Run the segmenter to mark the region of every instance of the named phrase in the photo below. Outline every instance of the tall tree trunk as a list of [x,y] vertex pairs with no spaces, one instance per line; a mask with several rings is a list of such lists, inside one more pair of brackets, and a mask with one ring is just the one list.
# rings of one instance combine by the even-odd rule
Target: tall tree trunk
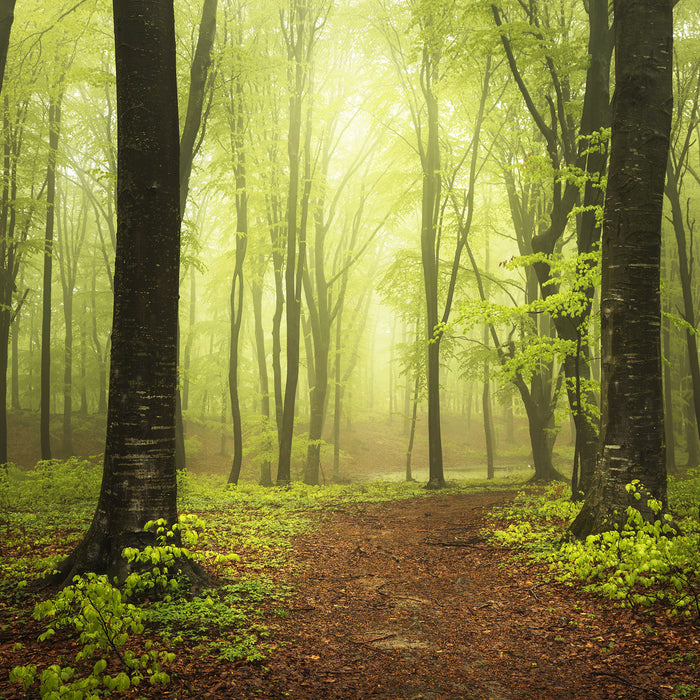
[[16,0],[0,0],[0,92],[2,91],[11,30],[14,18],[14,11]]
[[335,348],[334,369],[334,391],[333,395],[334,399],[333,414],[333,478],[336,482],[340,476],[340,432],[343,388],[341,380],[342,336],[342,322],[343,308],[341,307],[336,318]]
[[698,438],[696,426],[695,413],[692,398],[692,381],[690,377],[690,366],[687,347],[687,343],[683,349],[681,362],[679,394],[681,398],[681,412],[683,423],[683,429],[687,453],[686,464],[686,468],[694,468],[700,465],[700,442]]
[[[560,174],[562,154],[566,164],[588,172],[594,177],[604,175],[607,157],[605,153],[584,153],[588,147],[587,136],[609,125],[609,79],[612,45],[610,38],[608,0],[590,0],[587,5],[589,20],[588,66],[583,104],[578,134],[574,133],[572,122],[566,120],[562,123],[552,108],[553,122],[552,127],[538,110],[518,68],[517,61],[506,33],[500,35],[513,76],[522,94],[532,118],[545,141],[554,174],[549,226],[532,240],[533,251],[551,256],[564,233],[570,213],[579,196],[578,184],[569,182],[563,189]],[[567,395],[578,433],[578,456],[580,467],[579,489],[586,492],[589,488],[596,460],[597,434],[588,414],[577,410],[579,400],[574,389],[577,375],[587,380],[589,369],[587,344],[582,343],[579,356],[568,355],[563,363],[567,381]],[[575,344],[583,328],[587,328],[594,291],[591,287],[586,292],[588,302],[578,315],[559,315],[554,321],[558,337]],[[592,209],[580,217],[577,238],[578,254],[590,253],[600,236]],[[558,285],[552,283],[551,268],[546,262],[534,264],[543,299],[558,292]],[[590,182],[585,187],[583,204],[591,208],[601,203],[601,191]],[[492,10],[496,24],[501,28],[502,24],[499,8],[494,4]],[[588,391],[585,402],[595,403],[595,396]],[[559,113],[565,113],[564,104],[559,104]],[[578,153],[574,146],[578,135],[579,139]],[[580,272],[585,272],[589,264],[584,264]],[[550,70],[556,72],[552,63]],[[555,90],[560,98],[560,90]]]
[[236,208],[237,224],[235,248],[235,265],[232,282],[230,301],[230,346],[229,369],[229,386],[233,427],[233,461],[228,480],[228,484],[237,484],[241,471],[243,449],[241,408],[239,400],[238,371],[239,340],[242,321],[243,295],[244,290],[243,267],[246,254],[248,235],[248,207],[246,175],[246,159],[244,142],[246,133],[246,118],[243,111],[243,87],[240,80],[236,80],[235,96],[232,100],[232,141],[236,190]]
[[[279,447],[277,485],[285,485],[291,482],[291,459],[297,388],[299,376],[301,295],[305,258],[305,243],[310,177],[305,177],[304,187],[300,187],[300,169],[303,102],[307,90],[315,36],[314,17],[312,17],[313,4],[294,0],[290,12],[289,25],[285,31],[290,74],[292,81],[289,103],[289,121],[287,145],[289,169],[289,181],[287,203],[287,245],[285,266],[286,338],[286,377],[283,401]],[[310,169],[310,121],[308,121],[305,142],[305,171]],[[298,222],[300,194],[301,198],[301,215]]]
[[[207,81],[210,69],[212,52],[216,31],[216,19],[218,0],[204,0],[195,53],[190,69],[190,86],[184,123],[179,148],[179,203],[180,219],[184,218],[188,194],[191,171],[194,158],[203,140],[203,132],[202,119]],[[184,440],[184,424],[181,392],[178,385],[176,389],[176,418],[175,422],[176,436],[176,462],[178,471],[186,468],[186,454]],[[178,330],[178,365],[179,359],[180,334]]]
[[[485,440],[487,467],[487,478],[492,480],[495,476],[494,465],[494,431],[490,390],[490,361],[488,358],[484,361],[483,370],[482,406]],[[484,265],[487,275],[490,267],[490,248],[488,240],[486,240]],[[488,350],[489,344],[489,328],[484,324],[483,335],[483,341],[484,345]],[[488,286],[486,286],[484,291],[488,296]]]
[[51,295],[56,188],[56,161],[60,132],[62,91],[56,96],[52,96],[49,105],[49,150],[47,170],[46,223],[45,229],[42,310],[40,416],[40,431],[41,459],[46,460],[51,459],[50,433],[51,393],[50,373],[51,359]]
[[[661,329],[660,277],[661,225],[664,187],[673,102],[672,89],[672,51],[673,21],[672,0],[614,0],[616,85],[613,106],[611,157],[605,205],[601,299],[602,351],[602,390],[601,455],[581,512],[570,528],[578,539],[623,525],[628,505],[637,508],[645,520],[653,521],[658,517],[647,501],[652,496],[666,506],[666,476],[660,333]],[[625,485],[637,478],[647,491],[639,502],[626,491]]]
[[2,194],[0,214],[0,243],[2,279],[0,283],[0,465],[5,465],[7,461],[7,445],[8,441],[7,418],[7,376],[8,348],[3,349],[2,344],[8,342],[9,338],[11,319],[11,309],[13,290],[8,262],[6,258],[6,252],[9,248],[9,240],[11,236],[10,210],[15,204],[11,200],[10,183],[17,175],[13,176],[12,159],[12,149],[9,116],[9,101],[6,97],[3,101],[3,171]]
[[189,319],[187,335],[187,339],[185,343],[183,363],[182,394],[182,410],[186,411],[189,407],[190,379],[191,357],[192,347],[195,335],[194,328],[196,317],[196,268],[193,264],[190,271],[190,296]]
[[671,218],[676,240],[678,256],[678,266],[683,302],[683,318],[689,326],[685,332],[685,337],[687,349],[691,382],[691,395],[695,418],[696,431],[700,439],[700,360],[698,356],[698,349],[696,331],[696,315],[693,294],[693,261],[689,258],[686,237],[686,229],[680,197],[680,172],[674,165],[674,160],[669,157],[665,192],[671,206]]
[[91,316],[92,324],[92,340],[97,358],[98,366],[98,402],[97,411],[98,415],[103,415],[107,413],[107,382],[106,378],[107,374],[107,356],[108,340],[105,344],[107,347],[103,350],[102,345],[99,339],[97,321],[97,303],[96,284],[97,268],[95,264],[93,268],[91,288],[91,296],[92,312]]
[[663,322],[663,353],[664,357],[663,370],[663,380],[665,424],[666,463],[668,472],[676,473],[676,464],[674,426],[675,419],[673,407],[674,403],[673,398],[673,389],[671,373],[671,330],[670,323],[666,318]]
[[[494,468],[494,432],[490,388],[490,364],[488,360],[484,360],[483,379],[482,402],[483,417],[487,465],[487,479],[493,479],[495,475]],[[488,348],[489,340],[488,328],[485,325],[484,330],[484,343]]]
[[73,454],[72,430],[73,367],[73,347],[74,343],[73,322],[74,296],[80,253],[87,229],[87,199],[83,194],[80,211],[76,212],[75,199],[70,214],[67,206],[63,206],[63,216],[57,217],[57,242],[64,322],[64,365],[63,388],[63,429],[61,451],[62,457],[67,458]]
[[87,385],[86,378],[87,346],[87,305],[85,295],[83,295],[83,301],[80,325],[80,405],[79,414],[81,418],[85,419],[88,415]]
[[440,407],[440,336],[435,337],[438,327],[438,260],[436,247],[438,211],[441,194],[439,128],[439,114],[438,103],[430,81],[436,79],[438,67],[426,46],[423,51],[424,95],[426,102],[428,126],[428,136],[423,159],[423,174],[421,216],[421,255],[426,304],[427,384],[429,459],[429,476],[427,487],[431,489],[439,489],[445,486],[442,449]]
[[61,450],[61,457],[66,458],[73,454],[72,431],[72,382],[73,360],[73,295],[71,289],[69,294],[64,296],[63,307],[65,327],[64,340],[64,362],[63,395],[64,402],[63,409],[63,432]]
[[19,316],[12,325],[11,332],[11,405],[12,410],[17,411],[21,410],[19,391],[19,346],[20,324]]
[[[262,419],[261,431],[266,437],[265,451],[269,456],[271,449],[271,440],[269,436],[271,428],[270,423],[270,403],[269,382],[265,346],[265,339],[262,318],[262,305],[263,279],[253,278],[250,283],[253,306],[255,341],[256,357],[257,361],[260,391],[260,408]],[[267,456],[261,463],[260,486],[272,486],[271,461]],[[259,269],[262,269],[262,261],[259,259]]]
[[[143,531],[147,521],[163,518],[170,526],[177,521],[175,442],[175,400],[177,380],[177,346],[180,234],[178,163],[179,149],[173,0],[114,0],[118,125],[117,238],[107,434],[102,488],[94,517],[86,536],[59,570],[65,582],[81,571],[106,572],[123,580],[130,568],[122,554],[123,547],[155,543],[155,533]],[[201,574],[187,563],[181,567],[187,576]]]

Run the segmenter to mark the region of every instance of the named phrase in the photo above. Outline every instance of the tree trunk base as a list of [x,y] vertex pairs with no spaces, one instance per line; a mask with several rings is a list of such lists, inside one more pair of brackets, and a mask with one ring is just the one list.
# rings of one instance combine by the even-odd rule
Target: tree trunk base
[[428,490],[439,490],[445,488],[446,484],[443,478],[432,477],[427,483],[425,487]]
[[[56,572],[47,581],[62,588],[71,584],[75,576],[87,573],[106,574],[112,582],[121,585],[132,571],[143,571],[143,566],[126,560],[122,555],[122,551],[127,547],[142,549],[147,546],[157,546],[154,533],[141,531],[121,533],[118,537],[111,537],[93,523],[85,538],[67,558],[61,562]],[[184,576],[190,583],[192,592],[215,586],[216,582],[199,563],[190,559],[180,559],[172,569],[172,575]]]
[[544,484],[556,481],[566,482],[571,481],[554,468],[552,468],[545,473],[533,475],[526,483],[531,484]]

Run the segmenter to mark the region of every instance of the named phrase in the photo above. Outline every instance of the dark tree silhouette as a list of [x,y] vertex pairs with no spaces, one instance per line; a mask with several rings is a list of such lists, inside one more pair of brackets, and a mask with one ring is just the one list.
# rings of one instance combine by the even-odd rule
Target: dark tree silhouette
[[640,480],[652,496],[666,505],[666,477],[661,354],[660,264],[662,207],[672,114],[672,0],[614,0],[616,83],[613,111],[610,169],[606,196],[602,245],[603,269],[601,296],[602,352],[602,409],[600,453],[593,481],[582,510],[570,529],[577,538],[607,530],[625,521],[627,505],[635,505],[646,520],[656,518],[645,498],[637,502],[624,487],[634,479]]
[[0,0],[0,92],[2,89],[11,30],[14,19],[14,11],[16,0]]
[[171,524],[177,520],[175,451],[175,396],[177,376],[177,336],[180,236],[179,144],[173,0],[113,0],[116,57],[118,128],[117,236],[107,436],[102,487],[94,519],[85,538],[60,569],[66,580],[82,570],[105,572],[124,578],[128,565],[121,555],[123,548],[152,542],[153,535],[143,531],[146,521],[162,518]]

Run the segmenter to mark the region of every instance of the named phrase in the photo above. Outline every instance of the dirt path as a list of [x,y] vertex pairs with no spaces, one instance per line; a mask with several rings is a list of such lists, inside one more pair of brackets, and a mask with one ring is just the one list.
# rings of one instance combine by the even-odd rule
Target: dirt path
[[620,610],[559,585],[544,582],[542,567],[517,562],[503,551],[488,545],[479,535],[485,511],[510,497],[506,494],[488,493],[361,506],[329,516],[319,530],[296,541],[299,560],[305,565],[290,615],[274,634],[285,643],[261,668],[243,665],[234,670],[224,669],[196,692],[200,697],[235,698],[394,698],[421,699],[670,698],[677,683],[700,683],[685,666],[668,660],[681,651],[699,653],[697,629],[686,622],[680,624]]
[[[319,514],[319,527],[294,541],[294,557],[300,572],[286,618],[269,611],[266,615],[272,641],[280,646],[262,663],[212,661],[192,650],[179,649],[169,686],[155,688],[145,685],[126,695],[131,698],[241,700],[252,698],[289,698],[303,700],[385,698],[413,700],[513,700],[700,697],[700,628],[689,622],[613,608],[609,603],[547,580],[547,570],[485,542],[480,533],[487,523],[484,515],[495,505],[507,501],[513,494],[492,492],[416,499],[368,505],[347,504],[342,511]],[[37,658],[34,641],[41,628],[31,623],[23,631],[11,626],[0,632],[0,698],[29,698],[5,682],[11,666]],[[55,641],[53,659],[59,651],[63,662],[75,657],[76,644],[68,639]],[[23,659],[9,649],[19,640],[28,644]]]

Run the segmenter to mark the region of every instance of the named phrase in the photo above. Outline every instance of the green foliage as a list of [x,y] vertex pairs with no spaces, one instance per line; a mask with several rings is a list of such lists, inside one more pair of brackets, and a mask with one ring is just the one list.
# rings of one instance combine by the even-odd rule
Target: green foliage
[[[669,481],[669,498],[677,514],[675,522],[669,514],[662,514],[662,503],[648,498],[648,504],[659,517],[653,523],[647,522],[635,507],[627,508],[627,519],[623,528],[588,537],[585,541],[562,542],[570,523],[581,506],[565,500],[562,486],[550,486],[543,495],[521,494],[509,507],[494,510],[493,515],[508,522],[508,526],[495,529],[490,535],[499,544],[520,549],[530,556],[549,562],[554,579],[570,585],[583,585],[584,590],[592,591],[629,607],[663,606],[671,615],[700,616],[700,523],[697,516],[700,503],[700,477],[694,472],[689,479]],[[649,497],[641,483],[634,481],[626,487],[635,502]]]
[[[82,647],[76,654],[73,666],[51,665],[42,671],[39,679],[41,699],[68,698],[94,698],[116,691],[121,692],[137,686],[146,679],[152,685],[169,683],[169,677],[163,667],[174,660],[174,654],[156,650],[149,641],[145,643],[141,655],[126,646],[131,637],[144,633],[142,610],[125,601],[120,590],[110,584],[105,576],[87,575],[74,577],[73,582],[52,599],[38,603],[34,610],[34,617],[38,620],[50,619],[50,623],[38,639],[44,641],[54,636],[59,629],[69,628],[78,633],[78,642]],[[25,692],[35,683],[37,666],[28,665],[14,668],[10,675],[10,681],[21,682]],[[106,671],[111,662],[115,662],[121,669],[113,675]],[[100,657],[93,665],[94,656]]]
[[66,460],[54,460],[40,461],[33,470],[21,470],[13,465],[9,465],[0,478],[0,498],[3,509],[15,511],[31,510],[35,511],[52,510],[55,514],[57,505],[65,506],[88,501],[93,502],[98,497],[102,474],[102,464],[100,456],[87,459],[72,457]]
[[[100,575],[80,576],[56,596],[35,606],[35,618],[48,621],[40,640],[45,642],[67,633],[77,637],[78,649],[73,659],[60,659],[44,668],[29,664],[13,669],[10,681],[45,698],[99,698],[112,692],[133,691],[140,683],[168,683],[167,665],[175,658],[169,650],[183,643],[224,661],[260,662],[274,643],[262,619],[264,610],[280,616],[288,614],[287,601],[292,589],[285,581],[297,566],[289,555],[291,537],[310,528],[308,513],[351,507],[361,510],[366,503],[437,495],[416,484],[389,481],[319,487],[296,484],[283,488],[265,488],[249,484],[226,489],[223,478],[199,477],[184,472],[179,475],[183,502],[197,506],[198,514],[184,514],[174,526],[160,519],[146,524],[144,529],[152,532],[156,541],[147,547],[124,549],[132,569],[121,590]],[[223,582],[219,588],[192,595],[177,573],[186,560],[198,561]],[[31,571],[39,564],[27,549],[18,553],[13,588],[21,574],[31,579]],[[56,544],[55,530],[46,525],[36,541]],[[477,490],[487,485],[472,481],[447,491]],[[157,634],[163,641],[153,644],[152,637]]]
[[[645,521],[637,509],[631,506],[627,510],[627,521],[621,529],[587,537],[586,542],[574,542],[563,545],[560,560],[554,567],[555,577],[562,582],[584,582],[586,589],[594,591],[631,607],[661,604],[673,614],[700,615],[700,527],[686,518],[683,525],[684,533],[679,535],[670,515],[665,514],[652,523]],[[626,488],[637,501],[644,497],[640,483],[633,483]],[[658,516],[661,512],[661,503],[652,499],[649,504]]]
[[275,583],[269,578],[260,576],[253,579],[240,579],[235,583],[225,585],[216,590],[210,590],[189,600],[164,601],[153,604],[145,611],[145,619],[166,638],[187,641],[222,660],[231,661],[243,660],[250,661],[259,661],[265,658],[266,644],[262,642],[270,635],[267,628],[258,622],[264,606],[272,602],[283,602],[289,595],[289,588]]
[[578,514],[582,504],[573,503],[565,497],[565,486],[560,483],[553,483],[545,487],[544,493],[520,491],[515,499],[508,506],[492,509],[492,515],[500,520],[505,520],[510,522],[504,530],[498,528],[486,533],[494,541],[503,546],[522,550],[533,558],[547,560],[551,558],[555,543],[561,538],[563,531],[570,521]]

